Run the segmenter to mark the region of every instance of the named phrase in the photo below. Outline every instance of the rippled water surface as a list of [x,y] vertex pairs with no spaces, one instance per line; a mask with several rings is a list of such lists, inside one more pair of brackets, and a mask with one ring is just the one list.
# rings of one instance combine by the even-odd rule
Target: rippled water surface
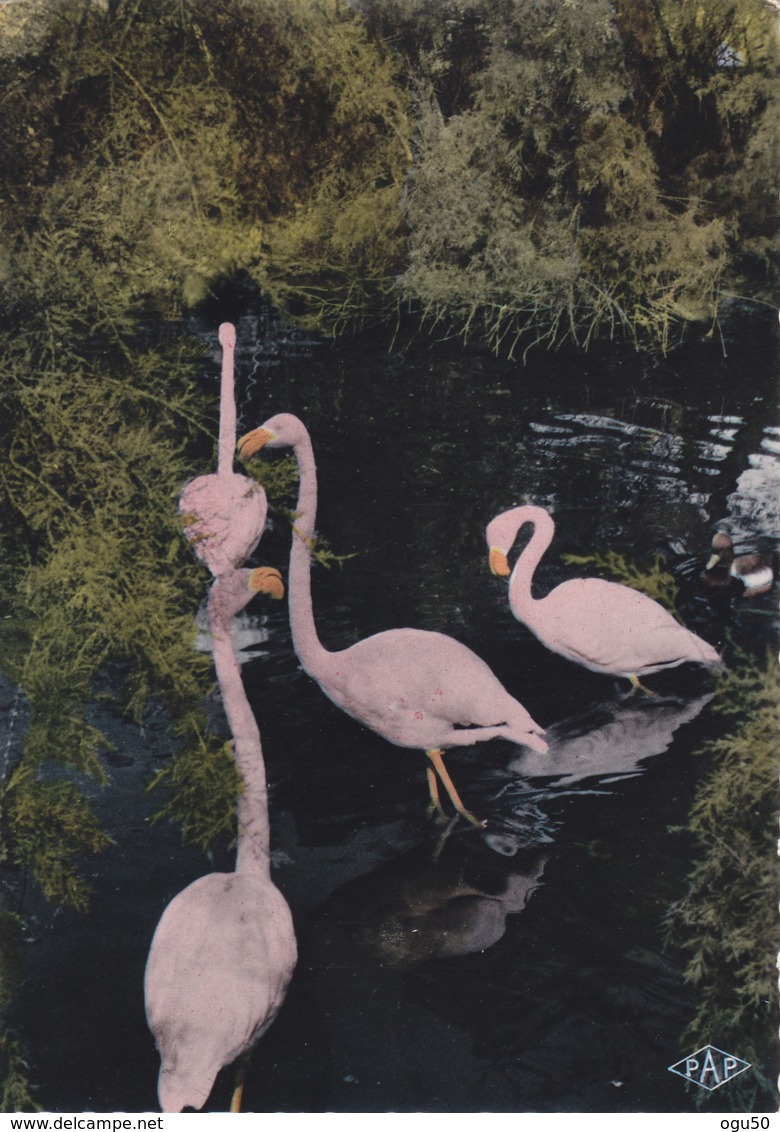
[[[300,670],[291,646],[285,608],[255,603],[241,625],[245,681],[262,730],[270,784],[276,880],[292,907],[299,939],[300,962],[285,1008],[254,1054],[245,1094],[246,1107],[260,1111],[687,1111],[697,1098],[666,1068],[684,1054],[679,1039],[694,1009],[679,956],[662,942],[663,913],[684,891],[693,843],[679,832],[708,765],[696,751],[724,725],[711,709],[716,679],[693,665],[648,677],[656,696],[628,695],[628,684],[578,667],[547,651],[508,611],[506,582],[487,570],[484,525],[497,513],[521,502],[539,503],[555,515],[556,538],[536,573],[537,593],[595,568],[568,565],[562,555],[615,551],[646,565],[658,554],[679,583],[678,609],[686,625],[720,648],[740,646],[756,658],[778,648],[777,591],[751,600],[712,597],[699,580],[715,528],[728,528],[739,551],[780,548],[780,452],[776,344],[764,333],[730,343],[728,358],[706,343],[659,361],[618,349],[583,359],[539,357],[523,367],[441,344],[393,351],[373,339],[346,346],[314,342],[249,315],[238,322],[239,429],[248,430],[278,411],[296,412],[310,428],[319,472],[318,529],[344,563],[314,572],[314,606],[322,642],[337,649],[385,628],[407,626],[444,631],[473,648],[550,734],[547,757],[499,740],[448,755],[448,767],[466,804],[488,822],[484,834],[461,823],[444,836],[428,814],[424,756],[387,743],[341,713]],[[47,1109],[153,1110],[158,1060],[143,1017],[142,975],[151,934],[167,899],[213,863],[180,845],[176,831],[145,825],[156,804],[140,791],[171,748],[162,719],[150,718],[141,746],[132,727],[95,706],[115,745],[111,791],[99,801],[117,844],[96,863],[94,910],[88,919],[64,912],[52,920],[27,897],[39,934],[29,942],[30,978],[23,1025],[38,1060],[33,1072]],[[255,559],[286,569],[290,526],[277,516]],[[232,1079],[224,1073],[208,1108],[226,1108]],[[204,377],[218,395],[217,349]],[[761,1071],[775,1077],[775,1050],[767,1048]]]

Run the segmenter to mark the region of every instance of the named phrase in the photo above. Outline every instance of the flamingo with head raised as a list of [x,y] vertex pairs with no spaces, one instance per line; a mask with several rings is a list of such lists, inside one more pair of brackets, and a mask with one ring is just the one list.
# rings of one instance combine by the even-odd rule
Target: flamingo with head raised
[[457,811],[474,825],[484,825],[465,808],[443,763],[443,750],[501,737],[546,752],[542,729],[519,702],[508,693],[485,662],[463,644],[444,634],[411,628],[394,629],[375,634],[342,651],[330,652],[320,642],[314,621],[311,591],[311,545],[314,534],[317,500],[316,466],[310,437],[301,420],[289,414],[279,414],[240,440],[239,455],[244,461],[264,447],[291,447],[297,459],[300,481],[290,560],[289,583],[290,622],[294,646],[303,669],[317,682],[328,697],[344,711],[395,745],[424,750],[428,758],[427,775],[432,802],[441,815],[437,775]]
[[[279,572],[273,568],[235,569],[260,541],[265,521],[265,495],[250,479],[232,474],[232,462],[235,445],[235,407],[233,385],[234,328],[226,323],[219,327],[223,353],[219,472],[193,480],[182,492],[182,509],[196,508],[185,528],[198,554],[217,577],[209,597],[208,614],[216,671],[244,789],[238,800],[238,839],[235,872],[202,876],[177,895],[165,909],[154,934],[145,972],[146,1013],[162,1059],[157,1092],[164,1112],[203,1108],[219,1070],[250,1050],[278,1014],[296,962],[296,941],[289,906],[271,879],[267,788],[259,729],[245,694],[231,631],[233,619],[259,591],[281,599],[284,590]],[[242,1084],[237,1085],[230,1110],[240,1110]]]
[[565,580],[544,598],[534,598],[531,587],[535,570],[552,541],[555,527],[552,517],[541,507],[528,505],[511,509],[495,517],[486,528],[490,567],[494,575],[510,575],[507,557],[521,528],[531,523],[534,534],[514,565],[509,582],[509,604],[514,615],[549,649],[591,670],[626,677],[636,687],[640,687],[639,676],[692,661],[707,665],[721,665],[721,660],[714,647],[680,624],[671,613],[645,594],[621,584],[593,578]]
[[[164,1112],[180,1112],[186,1107],[201,1109],[208,1098],[218,1071],[249,1051],[274,1020],[282,1004],[296,961],[296,940],[289,907],[270,875],[269,820],[266,782],[259,730],[244,690],[231,635],[231,620],[258,591],[281,596],[279,573],[265,568],[232,570],[217,579],[210,594],[209,609],[215,663],[227,718],[233,735],[235,757],[244,785],[238,801],[238,843],[235,872],[209,874],[196,880],[174,898],[163,913],[153,937],[145,973],[146,1013],[162,1059],[157,1093]],[[241,1107],[238,1090],[231,1110]]]

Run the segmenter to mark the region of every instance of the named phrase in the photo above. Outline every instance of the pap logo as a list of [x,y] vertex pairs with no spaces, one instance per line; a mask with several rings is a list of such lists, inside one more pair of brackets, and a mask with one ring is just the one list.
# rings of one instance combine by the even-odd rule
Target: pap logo
[[750,1067],[750,1063],[708,1044],[667,1069],[687,1079],[709,1091],[713,1091]]

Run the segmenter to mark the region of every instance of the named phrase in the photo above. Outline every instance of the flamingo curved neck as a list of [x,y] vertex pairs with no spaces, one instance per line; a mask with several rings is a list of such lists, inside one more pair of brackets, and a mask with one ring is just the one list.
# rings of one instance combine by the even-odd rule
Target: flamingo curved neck
[[318,637],[314,618],[311,588],[311,561],[310,544],[314,536],[317,504],[316,466],[310,437],[306,434],[293,445],[299,472],[299,491],[291,547],[289,577],[289,617],[294,648],[304,670],[315,680],[319,680],[331,663],[331,655],[322,645]]
[[227,720],[233,736],[235,761],[243,782],[243,790],[238,800],[238,837],[235,872],[260,873],[270,877],[270,831],[266,777],[259,730],[255,717],[247,699],[231,635],[231,618],[220,614],[217,601],[213,600],[216,590],[215,586],[209,606],[209,617],[215,665]]
[[515,538],[526,522],[532,523],[534,528],[532,537],[518,559],[510,577],[509,590],[510,603],[520,611],[529,611],[543,599],[535,599],[532,594],[532,582],[535,571],[545,553],[551,544],[554,532],[554,522],[546,512],[540,510],[538,514],[523,520],[516,533]]

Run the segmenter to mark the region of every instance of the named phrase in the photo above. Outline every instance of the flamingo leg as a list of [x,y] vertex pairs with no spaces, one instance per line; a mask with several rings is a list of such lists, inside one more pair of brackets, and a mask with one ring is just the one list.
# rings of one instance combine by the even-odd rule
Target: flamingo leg
[[234,1090],[231,1098],[230,1109],[230,1113],[240,1113],[241,1109],[247,1064],[249,1060],[249,1054],[245,1053],[238,1062],[236,1070]]
[[644,692],[649,696],[653,697],[656,693],[642,684],[636,674],[629,674],[628,677],[634,689],[640,690]]
[[438,781],[433,766],[427,766],[427,773],[428,783],[431,800],[430,812],[434,812],[438,815],[438,819],[441,823],[445,823],[448,819],[446,814],[441,804],[438,787]]
[[484,829],[484,823],[477,818],[465,808],[449,775],[443,763],[443,752],[439,749],[428,749],[426,753],[440,779],[456,810],[473,825],[480,829]]

